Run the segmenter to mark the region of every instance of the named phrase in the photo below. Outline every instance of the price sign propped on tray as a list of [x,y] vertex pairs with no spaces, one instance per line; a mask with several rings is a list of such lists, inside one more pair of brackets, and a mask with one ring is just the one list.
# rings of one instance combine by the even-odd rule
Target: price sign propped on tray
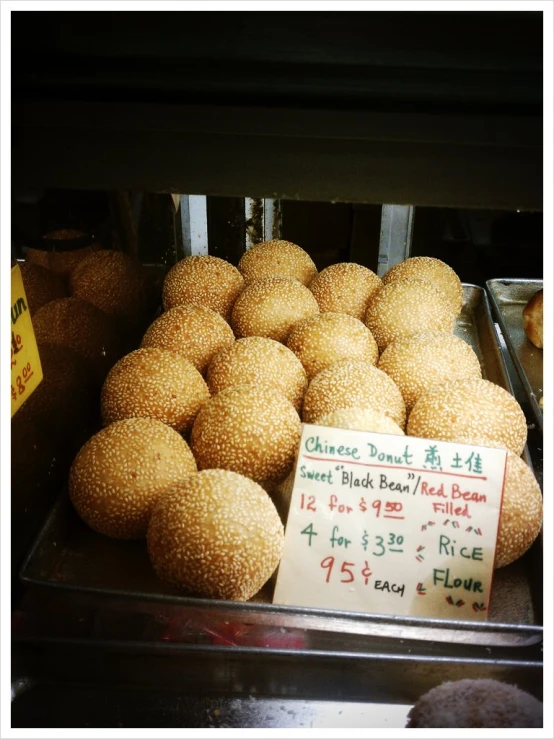
[[307,606],[362,612],[463,620],[486,620],[491,593],[495,553],[505,477],[507,454],[505,450],[419,438],[341,429],[305,424],[301,437],[285,537],[285,547],[279,568],[273,603],[286,605]]

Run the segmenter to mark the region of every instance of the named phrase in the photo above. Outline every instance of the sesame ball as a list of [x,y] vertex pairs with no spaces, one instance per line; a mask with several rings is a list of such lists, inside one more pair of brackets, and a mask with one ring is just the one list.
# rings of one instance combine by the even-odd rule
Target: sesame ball
[[541,728],[543,724],[543,706],[535,697],[513,685],[490,679],[466,679],[445,682],[422,695],[409,712],[407,728]]
[[283,527],[273,504],[265,491],[253,481],[232,471],[213,469],[190,475],[161,498],[154,508],[149,525],[147,539],[148,553],[155,571],[160,578],[171,585],[202,597],[241,601],[246,601],[253,597],[269,579],[278,565],[283,552],[284,540]]
[[102,382],[110,368],[122,353],[121,337],[110,317],[95,306],[77,297],[68,297],[49,302],[37,311],[33,317],[33,327],[37,341],[71,349],[86,359],[97,382]]
[[382,280],[371,270],[359,264],[346,262],[341,262],[329,266],[322,270],[312,281],[309,286],[319,306],[321,313],[330,312],[345,313],[363,321],[371,296],[382,286]]
[[[72,271],[81,260],[102,248],[98,242],[88,243],[91,239],[90,234],[74,229],[60,229],[48,232],[42,237],[44,241],[51,241],[61,242],[61,249],[52,250],[33,248],[27,249],[25,255],[27,263],[37,264],[56,273],[67,283]],[[68,243],[71,247],[86,243],[88,245],[75,248],[67,248]]]
[[260,384],[268,384],[280,392],[292,403],[296,410],[300,411],[304,394],[308,383],[306,373],[299,359],[282,343],[263,337],[252,336],[240,339],[229,345],[214,356],[207,369],[206,381],[212,395],[234,385],[247,383]]
[[389,269],[383,277],[383,284],[387,285],[400,280],[417,278],[428,281],[445,293],[449,300],[456,317],[461,312],[463,301],[463,289],[460,279],[454,270],[444,262],[438,259],[430,257],[411,257]]
[[364,320],[365,324],[371,331],[377,342],[380,352],[384,351],[388,344],[396,339],[429,330],[438,330],[453,333],[456,317],[449,301],[445,294],[429,282],[418,279],[396,281],[386,285],[374,294],[369,304]]
[[287,345],[300,360],[310,379],[327,367],[339,361],[346,360],[361,360],[376,364],[378,357],[378,351],[377,344],[370,331],[362,322],[350,315],[344,313],[326,312],[312,317],[299,322],[294,326],[287,340]]
[[247,476],[265,487],[277,483],[287,475],[293,463],[301,432],[301,422],[293,406],[281,393],[266,385],[262,386],[243,384],[230,387],[214,396],[203,406],[194,423],[191,436],[191,447],[199,469],[219,468],[231,470]]
[[238,339],[248,336],[261,336],[285,343],[294,324],[303,319],[319,313],[318,305],[310,290],[297,280],[274,277],[250,283],[238,297],[232,311],[231,325]]
[[125,253],[111,250],[102,250],[90,254],[81,260],[73,269],[70,276],[70,290],[71,294],[89,302],[113,317],[118,321],[122,330],[134,331],[142,327],[146,319],[150,305],[151,289],[145,269],[137,259]]
[[94,530],[107,536],[120,539],[133,539],[145,537],[152,509],[157,500],[175,484],[180,482],[197,470],[196,463],[186,442],[178,433],[158,420],[143,418],[130,418],[113,423],[93,436],[79,451],[70,470],[69,487],[70,498],[79,516]]
[[400,390],[388,375],[368,362],[353,360],[339,362],[320,372],[310,383],[304,398],[303,411],[303,422],[311,423],[330,412],[349,407],[373,408],[390,417],[403,430],[406,418],[405,405]]
[[238,268],[244,278],[246,284],[258,280],[274,276],[295,279],[307,286],[317,273],[317,267],[307,252],[297,245],[289,241],[278,239],[275,239],[256,244],[245,252],[239,261]]
[[312,422],[317,425],[340,428],[395,435],[404,435],[404,432],[397,423],[383,412],[370,407],[352,407],[348,408],[342,408],[323,415]]
[[461,380],[472,377],[481,379],[482,375],[479,359],[469,344],[453,334],[441,331],[425,331],[411,336],[398,338],[388,345],[380,357],[377,366],[393,379],[401,391],[409,413],[420,395],[434,386],[452,380]]
[[163,313],[149,326],[141,342],[141,348],[154,347],[171,350],[193,363],[200,372],[204,373],[210,361],[218,352],[234,343],[235,337],[231,328],[219,313],[204,306],[195,305],[191,306],[178,306]]
[[157,348],[143,348],[131,352],[118,361],[110,371],[103,385],[101,395],[101,408],[104,425],[126,418],[137,417],[158,419],[180,432],[188,432],[198,412],[209,397],[209,392],[206,384],[200,373],[193,364],[175,352]]
[[38,264],[28,263],[21,264],[21,274],[24,288],[29,310],[32,316],[44,305],[54,300],[66,297],[67,293],[63,282],[59,275],[52,271]]
[[527,438],[527,426],[524,413],[515,398],[507,391],[498,385],[483,379],[470,378],[465,380],[452,381],[435,386],[421,395],[415,404],[409,416],[407,427],[407,433],[412,436],[450,441],[465,436],[477,436],[499,442],[517,455],[522,454]]
[[229,321],[234,303],[237,297],[244,288],[244,280],[238,269],[224,259],[209,255],[193,255],[183,259],[173,266],[166,275],[163,286],[163,305],[165,310],[181,305],[203,305],[219,313],[225,320]]

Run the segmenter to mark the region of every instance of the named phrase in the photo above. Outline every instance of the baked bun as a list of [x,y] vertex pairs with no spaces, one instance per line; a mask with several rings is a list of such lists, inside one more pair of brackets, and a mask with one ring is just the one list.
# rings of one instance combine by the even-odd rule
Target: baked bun
[[306,373],[299,359],[282,343],[263,337],[252,336],[238,340],[224,348],[214,356],[207,369],[206,381],[212,395],[238,384],[268,384],[283,394],[293,405],[299,413],[304,395],[308,383]]
[[524,330],[529,340],[535,347],[543,349],[543,290],[540,290],[530,299],[523,310],[523,324]]
[[271,277],[248,284],[235,302],[232,313],[231,324],[237,338],[252,336],[261,336],[285,343],[294,325],[299,321],[319,313],[318,305],[310,290],[297,280],[275,277]]
[[185,440],[175,431],[160,421],[146,418],[131,418],[113,423],[93,436],[80,450],[70,470],[69,487],[70,498],[79,516],[94,530],[107,536],[120,539],[135,539],[145,537],[152,509],[156,501],[175,484],[182,481],[197,469],[193,456]]
[[104,425],[109,425],[115,421],[134,417],[158,419],[184,434],[189,430],[200,409],[209,397],[209,391],[202,376],[192,363],[172,351],[155,348],[143,348],[131,352],[118,361],[110,371],[103,385],[101,395],[101,411]]
[[58,274],[38,264],[28,263],[21,264],[21,273],[29,310],[32,316],[44,305],[54,300],[66,297],[67,293],[64,283]]
[[321,313],[330,312],[346,313],[358,319],[363,321],[370,299],[373,295],[382,285],[382,280],[371,270],[359,264],[346,262],[342,262],[325,267],[312,281],[309,286],[318,304]]
[[456,316],[461,312],[463,301],[463,289],[460,279],[454,270],[444,262],[435,258],[424,256],[408,258],[389,269],[383,277],[383,284],[387,285],[403,279],[420,279],[428,281],[443,292],[448,297],[453,311]]
[[176,485],[158,501],[152,513],[147,536],[148,553],[155,571],[160,578],[171,585],[202,597],[241,601],[246,601],[253,597],[269,579],[279,564],[284,544],[283,526],[272,502],[266,492],[255,482],[235,472],[217,469],[211,469],[191,475]]
[[191,306],[178,306],[162,313],[148,328],[141,342],[141,348],[155,347],[174,351],[191,362],[200,372],[204,373],[210,361],[218,352],[234,343],[235,337],[231,328],[219,313],[204,306],[195,305]]
[[251,282],[269,277],[282,277],[297,280],[307,286],[317,273],[317,267],[307,252],[297,245],[289,241],[278,239],[274,239],[254,245],[244,253],[239,262],[238,267],[247,285]]
[[324,369],[339,361],[346,360],[361,360],[376,364],[378,357],[377,344],[370,331],[362,322],[350,315],[343,313],[328,312],[313,316],[295,324],[287,340],[287,345],[300,360],[310,379]]
[[237,268],[225,260],[211,255],[194,255],[185,258],[178,262],[170,269],[165,278],[162,291],[163,305],[165,310],[181,305],[201,305],[212,309],[220,314],[225,320],[229,321],[234,303],[237,297],[244,288],[244,280]]
[[446,682],[430,690],[420,697],[408,714],[407,728],[455,728],[541,728],[543,724],[543,705],[535,697],[513,685],[486,678],[484,679],[465,679]]

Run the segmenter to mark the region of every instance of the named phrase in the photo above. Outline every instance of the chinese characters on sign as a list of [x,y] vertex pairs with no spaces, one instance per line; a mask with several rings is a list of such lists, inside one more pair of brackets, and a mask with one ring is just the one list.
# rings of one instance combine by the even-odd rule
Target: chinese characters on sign
[[20,267],[17,265],[12,268],[11,281],[11,413],[12,417],[21,406],[39,385],[43,378],[41,365],[22,279]]
[[302,433],[285,538],[285,547],[278,573],[274,603],[370,612],[464,620],[487,618],[507,456],[506,451],[418,438],[330,428],[304,424]]

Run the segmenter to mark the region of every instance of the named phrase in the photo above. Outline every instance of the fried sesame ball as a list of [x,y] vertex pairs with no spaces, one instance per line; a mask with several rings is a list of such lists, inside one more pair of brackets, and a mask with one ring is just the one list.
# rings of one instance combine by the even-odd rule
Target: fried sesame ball
[[151,291],[147,273],[142,264],[135,258],[122,252],[110,250],[102,250],[90,254],[81,260],[73,269],[70,276],[70,290],[71,294],[89,302],[116,319],[124,331],[135,331],[143,327],[150,307]]
[[[62,250],[50,250],[34,248],[27,249],[25,256],[27,262],[40,265],[58,274],[64,281],[68,282],[71,272],[81,260],[103,248],[100,244],[96,242],[86,246],[68,249],[62,246]],[[88,234],[82,231],[74,229],[60,229],[48,233],[43,236],[44,241],[75,242],[82,243],[90,238]]]
[[204,373],[210,361],[218,352],[234,343],[235,337],[229,325],[220,314],[213,310],[204,306],[193,305],[191,306],[178,306],[163,313],[149,326],[141,342],[141,348],[156,347],[173,351],[193,363],[200,372]]
[[404,429],[406,417],[405,405],[400,391],[392,379],[384,372],[368,362],[356,360],[335,363],[315,376],[311,381],[304,398],[303,411],[303,422],[310,423],[330,412],[350,407],[373,408],[390,417],[400,428]]
[[380,353],[384,351],[388,344],[396,339],[429,330],[438,330],[453,333],[456,316],[446,295],[429,282],[416,278],[408,280],[399,280],[384,286],[371,297],[364,321],[377,341]]
[[401,391],[409,413],[420,395],[434,386],[452,380],[461,380],[472,377],[481,379],[482,375],[479,359],[470,345],[462,339],[450,333],[441,331],[425,331],[411,336],[398,338],[388,345],[380,357],[377,366],[393,379]]
[[470,378],[465,380],[452,381],[435,386],[421,395],[415,404],[408,418],[407,433],[412,436],[450,441],[465,436],[477,436],[499,442],[519,456],[522,452],[527,439],[527,426],[525,416],[518,402],[510,393],[498,385],[483,379]]
[[272,277],[250,283],[238,297],[232,310],[231,325],[237,337],[261,336],[285,343],[294,324],[303,319],[319,313],[318,305],[310,290],[297,280],[276,277]]
[[370,299],[373,295],[382,285],[382,280],[371,270],[359,264],[343,262],[328,266],[324,269],[312,280],[309,287],[317,301],[321,313],[330,312],[346,313],[358,319],[363,321]]
[[361,360],[376,364],[378,357],[377,344],[370,331],[361,321],[346,313],[326,312],[304,320],[295,324],[287,340],[287,345],[300,360],[310,379],[324,369],[339,361],[346,360]]
[[54,300],[66,297],[67,293],[63,282],[59,275],[52,271],[38,264],[28,263],[21,264],[21,273],[29,310],[32,316],[44,305]]
[[255,482],[233,471],[210,469],[189,476],[161,498],[153,509],[147,536],[148,553],[155,571],[160,578],[171,585],[202,597],[241,601],[246,601],[253,597],[269,579],[278,565],[283,552],[284,540],[283,527],[276,510],[267,493]]
[[264,337],[250,336],[236,341],[223,349],[215,355],[208,366],[206,380],[212,395],[234,385],[248,383],[270,385],[280,392],[292,403],[296,410],[300,411],[304,394],[308,383],[306,373],[299,359],[282,343]]
[[416,278],[428,281],[445,293],[449,300],[456,317],[461,312],[463,301],[463,289],[460,279],[454,270],[444,262],[438,259],[430,257],[411,257],[398,264],[394,265],[383,277],[383,284],[388,285],[399,280]]
[[194,255],[185,258],[178,262],[170,269],[165,278],[162,293],[163,305],[165,310],[181,305],[203,305],[219,313],[225,320],[229,321],[235,300],[244,288],[244,279],[236,267],[226,260],[210,255]]
[[103,382],[109,369],[122,354],[122,342],[121,337],[111,318],[95,306],[77,297],[68,297],[49,302],[37,311],[33,317],[33,327],[37,341],[71,349],[87,360],[97,382]]
[[115,422],[95,434],[79,451],[70,470],[69,485],[70,498],[79,516],[94,530],[107,536],[120,539],[135,539],[145,537],[152,509],[157,500],[174,485],[186,479],[188,475],[197,471],[195,460],[185,440],[174,430],[160,421],[148,418],[130,418]]
[[299,246],[289,241],[278,239],[275,239],[256,244],[245,252],[239,261],[238,268],[244,278],[246,284],[258,280],[274,276],[295,279],[307,286],[317,273],[317,267],[307,252]]
[[276,484],[286,476],[292,466],[301,434],[301,422],[293,406],[281,393],[266,385],[241,384],[232,386],[214,396],[203,406],[194,423],[191,436],[191,447],[199,469],[219,468],[231,470],[249,477],[264,487]]
[[404,431],[400,427],[394,420],[382,412],[370,407],[352,407],[348,408],[343,408],[326,414],[314,420],[313,423],[317,425],[340,428],[395,435],[404,435]]
[[137,417],[158,419],[180,432],[186,433],[190,428],[198,412],[209,397],[209,391],[203,377],[193,364],[175,352],[158,348],[142,348],[129,353],[117,362],[110,371],[103,385],[101,395],[101,409],[104,426],[125,418]]
[[543,705],[535,697],[513,685],[490,679],[466,679],[445,682],[422,695],[409,712],[407,728],[541,728],[543,724]]

